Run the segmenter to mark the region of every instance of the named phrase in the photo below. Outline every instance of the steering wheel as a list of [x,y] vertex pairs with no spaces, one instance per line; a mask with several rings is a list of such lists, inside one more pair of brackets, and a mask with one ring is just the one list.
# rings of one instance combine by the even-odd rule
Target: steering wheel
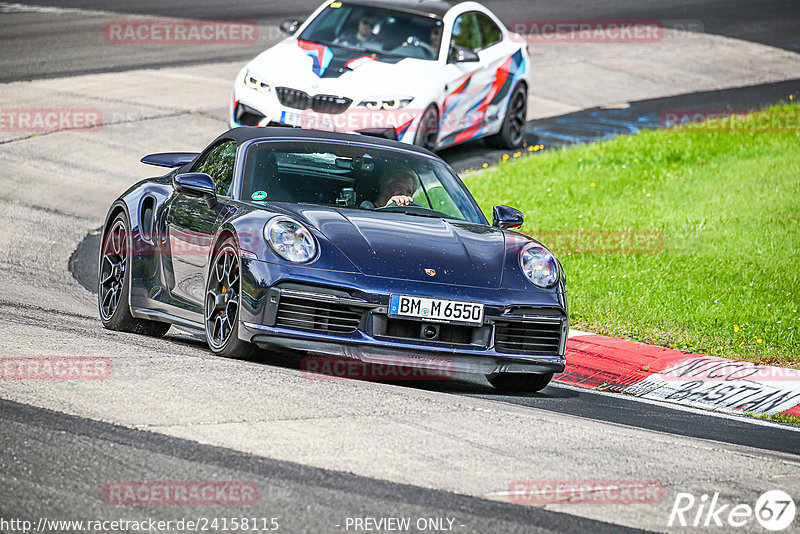
[[401,51],[403,47],[412,46],[422,52],[425,57],[422,59],[433,59],[436,55],[431,46],[426,43],[422,41],[415,35],[409,35],[403,42],[401,46],[395,49],[397,51]]
[[381,209],[393,207],[409,207],[407,206],[420,207],[425,208],[425,206],[420,203],[416,201],[413,201],[409,204],[408,204],[401,206],[394,202],[391,202],[384,206],[380,208],[375,208],[377,209]]

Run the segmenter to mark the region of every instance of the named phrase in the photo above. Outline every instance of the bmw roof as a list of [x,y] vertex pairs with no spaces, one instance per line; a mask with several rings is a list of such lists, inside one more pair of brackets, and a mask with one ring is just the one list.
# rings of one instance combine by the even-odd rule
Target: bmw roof
[[428,16],[432,15],[438,18],[442,18],[458,1],[430,0],[353,0],[347,2],[348,4],[368,6],[372,7],[402,11]]

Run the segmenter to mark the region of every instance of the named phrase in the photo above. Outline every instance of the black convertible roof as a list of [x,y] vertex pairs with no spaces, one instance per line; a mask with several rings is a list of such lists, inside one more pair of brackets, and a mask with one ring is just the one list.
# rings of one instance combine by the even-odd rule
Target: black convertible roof
[[223,139],[231,139],[240,144],[253,139],[286,138],[303,138],[323,141],[330,140],[370,144],[381,147],[398,148],[417,153],[430,156],[432,153],[420,147],[405,143],[366,135],[316,131],[287,127],[238,127],[221,134],[212,144]]
[[431,0],[354,0],[346,2],[349,4],[360,5],[402,11],[428,16],[432,15],[438,18],[442,18],[458,1]]

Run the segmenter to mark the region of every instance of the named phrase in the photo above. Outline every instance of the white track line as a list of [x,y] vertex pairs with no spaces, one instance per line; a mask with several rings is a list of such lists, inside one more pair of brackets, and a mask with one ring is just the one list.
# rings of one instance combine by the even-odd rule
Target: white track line
[[75,8],[69,8],[49,6],[28,5],[26,4],[0,2],[0,13],[30,13],[53,14],[78,14],[104,16],[118,16],[121,14],[115,12],[98,10],[91,10]]

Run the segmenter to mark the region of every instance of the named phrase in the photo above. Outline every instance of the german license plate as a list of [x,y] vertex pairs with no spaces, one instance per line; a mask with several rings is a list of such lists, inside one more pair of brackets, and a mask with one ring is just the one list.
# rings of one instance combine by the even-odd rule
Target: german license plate
[[280,122],[288,125],[298,127],[302,126],[302,116],[298,113],[288,112],[282,111]]
[[394,294],[390,296],[389,315],[400,317],[408,317],[441,322],[456,322],[474,324],[483,324],[484,303],[480,303],[428,298]]
[[304,114],[282,111],[280,122],[288,125],[307,129],[311,129],[327,131],[334,131],[335,126],[331,119],[322,115],[309,112],[303,113]]

